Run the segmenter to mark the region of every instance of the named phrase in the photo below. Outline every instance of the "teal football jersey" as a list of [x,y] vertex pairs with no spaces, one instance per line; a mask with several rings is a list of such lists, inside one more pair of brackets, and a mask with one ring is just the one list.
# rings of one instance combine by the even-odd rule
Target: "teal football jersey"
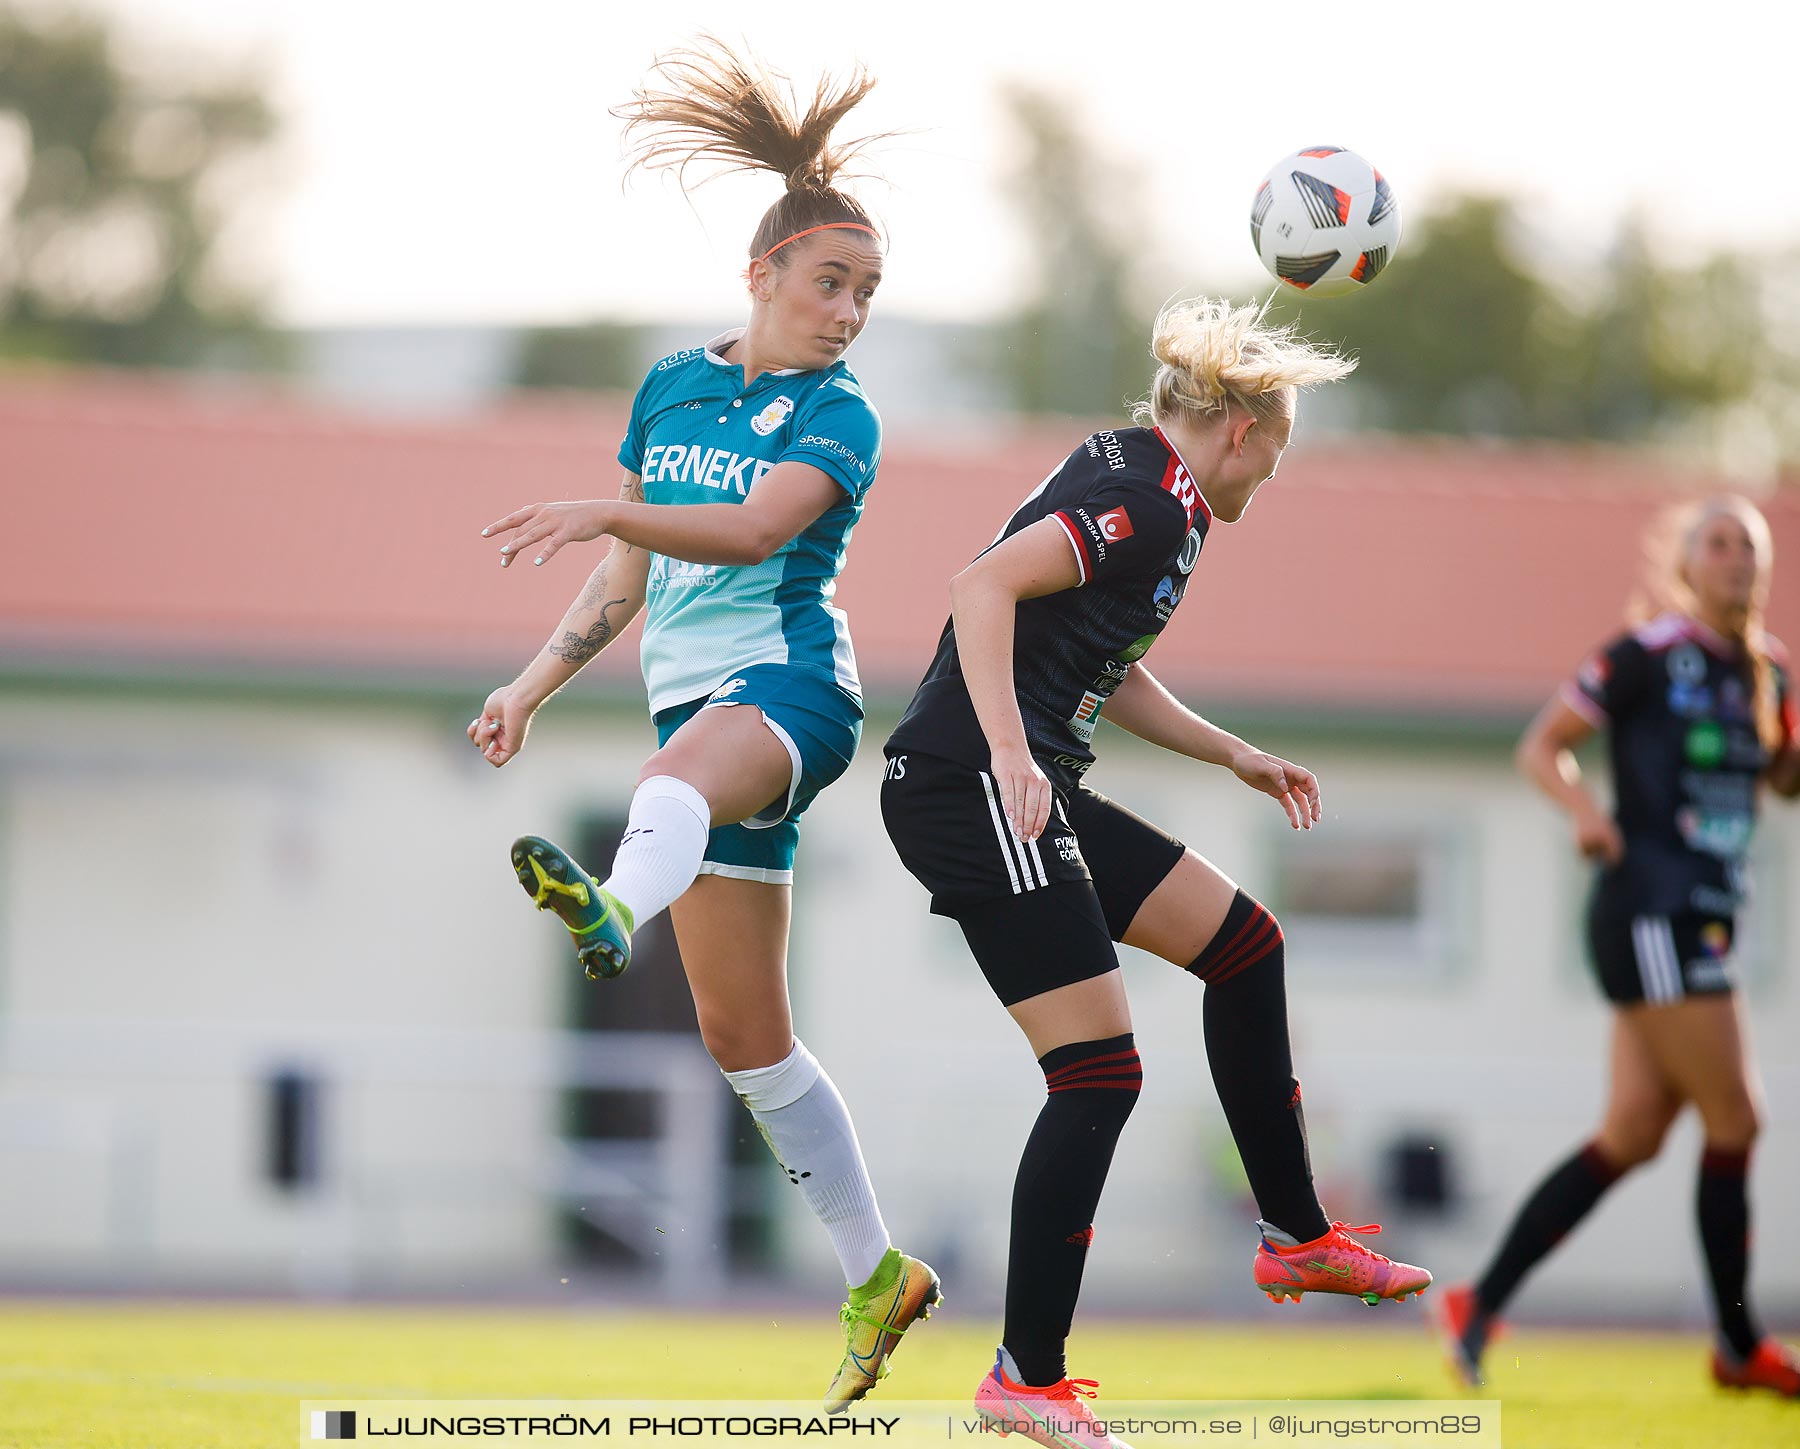
[[651,504],[742,503],[758,480],[779,462],[797,459],[823,470],[841,486],[844,496],[760,566],[697,565],[656,554],[650,566],[641,659],[652,712],[705,697],[739,669],[776,662],[814,669],[861,694],[845,614],[831,603],[850,537],[876,473],[880,454],[880,419],[842,360],[821,371],[787,370],[762,374],[746,389],[741,368],[718,355],[742,334],[741,328],[656,362],[637,392],[618,461],[643,479],[645,500]]

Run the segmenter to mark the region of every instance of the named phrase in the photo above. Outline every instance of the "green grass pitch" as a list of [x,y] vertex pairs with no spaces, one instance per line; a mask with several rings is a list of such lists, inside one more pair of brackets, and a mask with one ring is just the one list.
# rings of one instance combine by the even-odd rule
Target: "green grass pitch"
[[[0,1447],[16,1449],[296,1449],[297,1400],[341,1398],[804,1398],[822,1390],[836,1364],[840,1341],[830,1304],[804,1314],[680,1316],[648,1311],[337,1308],[0,1301]],[[1800,1405],[1717,1391],[1705,1376],[1705,1343],[1696,1335],[1519,1332],[1496,1345],[1487,1395],[1501,1399],[1506,1449],[1683,1449],[1714,1442],[1740,1449],[1800,1444]],[[1102,1381],[1102,1400],[1199,1398],[1444,1399],[1459,1398],[1425,1329],[1425,1315],[1408,1307],[1367,1325],[1346,1314],[1287,1312],[1265,1324],[1188,1326],[1174,1323],[1086,1322],[1071,1343],[1072,1372]],[[878,1398],[967,1399],[989,1362],[998,1325],[944,1311],[909,1338]]]

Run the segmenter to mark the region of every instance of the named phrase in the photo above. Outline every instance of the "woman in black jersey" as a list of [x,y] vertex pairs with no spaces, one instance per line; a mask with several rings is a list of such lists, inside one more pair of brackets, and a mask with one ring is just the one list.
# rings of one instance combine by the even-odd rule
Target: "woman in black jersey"
[[[1749,1218],[1745,1185],[1749,1152],[1758,1129],[1760,1091],[1744,1035],[1730,954],[1760,783],[1789,799],[1800,793],[1795,703],[1782,650],[1762,629],[1772,556],[1768,524],[1753,504],[1727,496],[1693,509],[1683,525],[1666,589],[1676,606],[1615,640],[1591,658],[1530,725],[1516,752],[1523,772],[1571,816],[1577,849],[1601,866],[1587,919],[1591,963],[1613,1010],[1609,1100],[1597,1135],[1551,1172],[1521,1208],[1488,1270],[1476,1284],[1445,1290],[1440,1315],[1456,1370],[1468,1383],[1480,1383],[1480,1359],[1500,1312],[1526,1273],[1582,1219],[1620,1175],[1656,1156],[1673,1120],[1691,1102],[1706,1134],[1697,1192],[1697,1218],[1719,1325],[1711,1372],[1721,1386],[1766,1388],[1800,1397],[1800,1362],[1758,1327],[1746,1294]],[[1599,730],[1607,730],[1616,804],[1608,816],[1586,789],[1572,751]]]
[[[1424,1289],[1431,1275],[1375,1254],[1323,1214],[1313,1189],[1287,1029],[1281,929],[1272,916],[1193,850],[1083,784],[1099,713],[1150,742],[1203,763],[1221,765],[1281,804],[1295,829],[1320,821],[1319,786],[1308,770],[1257,749],[1185,709],[1148,672],[1142,660],[1179,603],[1213,521],[1236,522],[1275,468],[1291,433],[1297,388],[1343,377],[1353,364],[1266,324],[1259,309],[1198,300],[1164,310],[1151,345],[1160,364],[1149,400],[1134,409],[1143,426],[1092,435],[1021,504],[992,546],[951,582],[952,615],[926,677],[886,747],[883,818],[904,863],[932,893],[932,910],[956,918],[986,978],[1026,1035],[1045,1075],[1049,1096],[1024,1151],[1014,1191],[1003,1344],[976,1400],[990,1421],[1077,1420],[1095,1443],[1107,1442],[1083,1404],[1094,1385],[1067,1379],[1064,1352],[1102,1183],[1142,1079],[1114,942],[1143,947],[1205,980],[1204,1031],[1213,1078],[1264,1220],[1253,1280],[1276,1301],[1309,1290],[1399,1299]],[[1028,1437],[1067,1445],[1046,1427]]]

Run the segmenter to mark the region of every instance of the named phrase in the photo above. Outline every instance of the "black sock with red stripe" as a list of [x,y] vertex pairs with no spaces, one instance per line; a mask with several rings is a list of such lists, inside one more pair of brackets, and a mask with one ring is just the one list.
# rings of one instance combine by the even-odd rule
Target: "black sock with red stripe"
[[1622,1174],[1601,1151],[1596,1142],[1589,1142],[1553,1169],[1522,1205],[1492,1263],[1476,1285],[1477,1329],[1485,1333],[1485,1321],[1500,1313],[1525,1275],[1585,1217]]
[[1013,1199],[1003,1342],[1028,1386],[1052,1385],[1066,1376],[1064,1348],[1071,1326],[1093,1228],[1094,1215],[1119,1136],[1142,1088],[1142,1068],[1131,1033],[1104,1040],[1076,1043],[1054,1049],[1039,1060],[1048,1084],[1048,1097],[1022,1153]]
[[1240,890],[1213,940],[1187,969],[1207,984],[1203,1005],[1204,1039],[1216,1090],[1262,1218],[1304,1243],[1330,1230],[1313,1185],[1299,1085],[1293,1074],[1286,1005],[1283,934],[1273,915]]
[[1750,1358],[1762,1336],[1747,1304],[1746,1283],[1749,1249],[1749,1208],[1747,1198],[1748,1149],[1719,1148],[1709,1144],[1704,1149],[1699,1171],[1696,1206],[1699,1230],[1715,1304],[1719,1334],[1740,1362]]

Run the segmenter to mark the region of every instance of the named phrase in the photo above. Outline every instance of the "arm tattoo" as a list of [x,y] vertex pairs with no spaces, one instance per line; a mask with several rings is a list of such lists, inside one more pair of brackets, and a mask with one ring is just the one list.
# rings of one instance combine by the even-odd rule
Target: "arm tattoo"
[[615,631],[606,614],[614,605],[626,603],[626,599],[620,598],[608,602],[601,610],[600,616],[584,637],[571,631],[565,631],[561,641],[549,645],[549,653],[578,665],[584,664],[599,653],[609,641]]
[[[624,501],[637,502],[644,502],[644,490],[641,478],[632,479],[628,478],[622,488],[621,496]],[[625,542],[625,552],[627,556],[634,551],[634,546]]]
[[591,608],[599,604],[604,595],[608,571],[608,561],[603,561],[590,580],[580,600],[579,607]]

